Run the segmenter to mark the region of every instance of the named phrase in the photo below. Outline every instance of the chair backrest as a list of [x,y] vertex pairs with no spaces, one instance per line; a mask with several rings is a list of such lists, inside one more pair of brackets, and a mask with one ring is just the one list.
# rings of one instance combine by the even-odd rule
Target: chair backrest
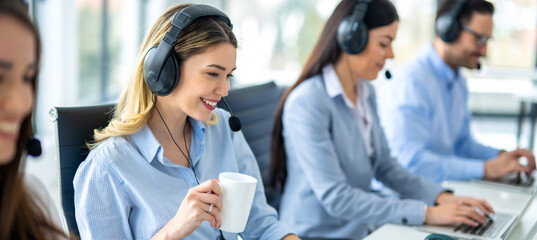
[[102,128],[107,125],[113,114],[114,104],[108,104],[102,105],[82,107],[57,107],[50,109],[49,115],[55,126],[56,137],[57,155],[59,163],[61,200],[64,213],[70,233],[78,236],[79,234],[75,217],[73,179],[77,169],[81,162],[87,157],[89,150],[85,144],[93,140],[93,129]]
[[[258,162],[265,188],[265,193],[269,204],[277,209],[279,208],[280,196],[279,192],[273,190],[269,187],[270,179],[269,173],[270,167],[270,154],[271,134],[274,122],[275,112],[281,97],[285,90],[283,87],[278,87],[273,81],[268,83],[237,89],[230,90],[226,99],[233,113],[240,119],[242,126],[242,131],[246,139]],[[218,106],[225,109],[221,101]]]

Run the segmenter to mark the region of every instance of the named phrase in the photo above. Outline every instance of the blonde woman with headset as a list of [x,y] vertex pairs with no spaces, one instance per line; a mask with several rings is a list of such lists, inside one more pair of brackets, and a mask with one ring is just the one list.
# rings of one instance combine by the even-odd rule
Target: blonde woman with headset
[[95,142],[90,146],[92,150],[85,161],[80,165],[74,180],[76,218],[82,239],[237,239],[237,234],[219,231],[222,202],[219,198],[221,191],[217,178],[220,172],[230,171],[243,173],[255,177],[258,181],[254,200],[245,231],[239,235],[244,239],[297,239],[285,225],[278,221],[277,212],[267,204],[257,163],[241,132],[232,132],[226,123],[229,113],[215,107],[217,102],[227,95],[229,80],[236,67],[236,54],[237,42],[232,30],[232,25],[225,14],[207,5],[176,5],[161,15],[151,29],[144,42],[137,61],[137,67],[117,105],[113,118],[106,128],[95,131]]

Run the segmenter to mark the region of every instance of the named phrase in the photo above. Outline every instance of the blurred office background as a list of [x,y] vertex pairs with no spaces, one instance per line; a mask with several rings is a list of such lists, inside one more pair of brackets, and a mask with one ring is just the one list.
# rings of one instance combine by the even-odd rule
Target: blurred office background
[[[158,0],[28,0],[34,17],[40,28],[43,41],[43,54],[36,119],[37,134],[42,140],[44,153],[40,158],[28,160],[27,169],[43,180],[56,201],[59,209],[58,177],[53,123],[48,119],[48,110],[55,106],[71,106],[90,105],[116,101],[133,68],[143,37],[156,19],[167,7],[184,2],[204,3],[218,7],[229,15],[234,25],[234,31],[239,41],[238,58],[233,87],[245,86],[272,80],[287,86],[295,81],[326,20],[340,0],[213,0],[188,1]],[[529,94],[537,85],[536,63],[537,47],[537,0],[495,0],[494,35],[488,46],[488,57],[483,60],[483,68],[479,71],[466,71],[470,93],[470,108],[474,116],[472,131],[479,140],[490,145],[507,149],[516,148],[516,118],[520,108],[518,95]],[[434,19],[438,0],[393,0],[400,15],[400,26],[394,46],[396,58],[387,64],[390,69],[409,59],[434,38]],[[382,86],[386,81],[381,73],[375,83],[380,98],[389,96],[382,95]],[[520,146],[527,147],[529,131],[527,122],[523,130]]]

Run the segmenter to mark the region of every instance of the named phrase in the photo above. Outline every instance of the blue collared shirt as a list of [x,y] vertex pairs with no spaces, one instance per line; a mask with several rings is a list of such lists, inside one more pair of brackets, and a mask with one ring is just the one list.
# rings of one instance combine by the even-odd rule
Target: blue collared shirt
[[470,133],[470,126],[471,116],[467,105],[468,99],[468,91],[465,79],[458,68],[456,72],[442,60],[430,43],[413,59],[399,67],[392,81],[386,85],[386,98],[379,102],[379,111],[389,144],[394,154],[403,166],[415,173],[439,182],[446,180],[482,179],[484,172],[484,160],[495,158],[500,150],[478,144]]
[[[369,83],[362,85],[369,88],[370,96],[365,100],[371,116],[371,144],[374,150],[372,156],[368,156],[365,141],[353,115],[344,100],[343,93],[332,96],[328,94],[325,79],[320,74],[305,81],[292,91],[285,103],[282,119],[283,125],[283,134],[287,159],[287,177],[280,207],[280,218],[296,231],[300,236],[310,237],[361,239],[366,236],[368,225],[381,225],[387,223],[422,225],[425,219],[426,206],[434,204],[436,197],[443,190],[441,186],[429,180],[411,174],[394,159],[390,157],[388,146],[378,120],[374,91]],[[370,183],[373,176],[387,186],[399,193],[403,199],[383,198],[370,191]]]
[[[192,169],[175,164],[163,156],[163,149],[147,125],[141,131],[124,137],[114,137],[107,140],[91,151],[87,158],[80,166],[74,179],[76,218],[82,239],[149,239],[165,225],[176,213],[188,190],[197,185]],[[244,239],[280,239],[291,232],[286,225],[278,221],[277,212],[267,204],[257,162],[241,132],[231,132],[227,123],[230,114],[220,109],[215,110],[220,120],[216,125],[211,125],[189,118],[193,129],[190,152],[193,165],[200,183],[218,177],[221,172],[239,172],[258,178],[258,183],[250,214],[245,231],[239,235]],[[184,239],[215,239],[219,234],[218,229],[212,227],[205,220],[198,229]],[[237,239],[237,234],[224,232],[225,239]]]

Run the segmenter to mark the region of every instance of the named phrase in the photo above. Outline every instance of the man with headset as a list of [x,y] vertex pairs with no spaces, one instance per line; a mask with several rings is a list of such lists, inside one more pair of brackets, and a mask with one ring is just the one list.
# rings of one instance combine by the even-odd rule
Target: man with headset
[[[535,159],[532,153],[524,149],[519,149],[509,152],[485,146],[479,143],[472,137],[469,127],[471,116],[467,107],[468,91],[465,78],[461,73],[461,67],[472,69],[480,69],[479,58],[487,54],[487,41],[492,37],[494,7],[490,2],[483,0],[444,0],[439,6],[436,21],[436,36],[432,44],[428,45],[415,57],[401,66],[388,87],[391,98],[379,103],[381,120],[393,153],[404,167],[415,173],[439,182],[446,180],[485,179],[497,179],[514,172],[524,172],[529,175],[535,168]],[[521,156],[528,159],[526,167],[518,162]]]

